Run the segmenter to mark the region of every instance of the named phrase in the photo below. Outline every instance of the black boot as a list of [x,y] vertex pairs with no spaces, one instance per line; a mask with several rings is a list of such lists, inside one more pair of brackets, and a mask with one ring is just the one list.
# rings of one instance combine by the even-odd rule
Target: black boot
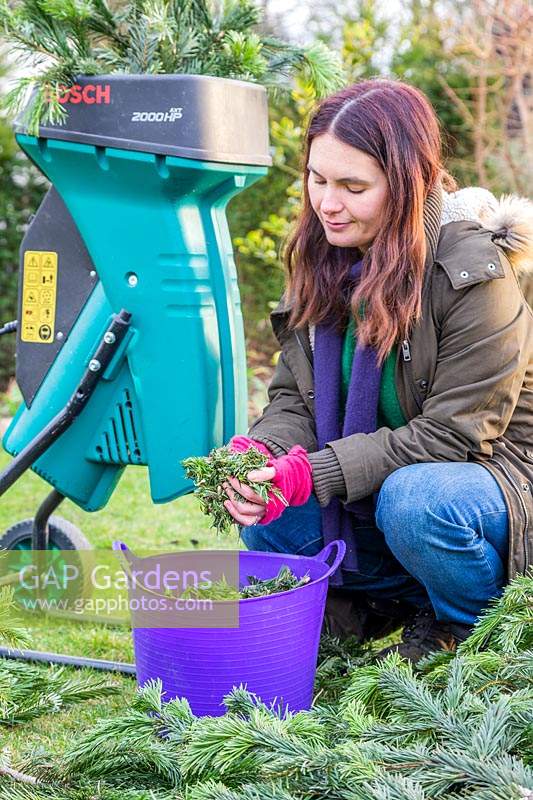
[[360,644],[370,639],[379,639],[385,637],[399,628],[413,615],[413,605],[397,600],[382,600],[378,601],[370,599],[359,593],[341,589],[329,588],[327,596],[325,614],[322,632],[343,640],[353,635]]
[[472,625],[438,621],[431,606],[419,610],[405,626],[403,630],[401,643],[384,648],[377,655],[377,659],[382,659],[391,652],[398,652],[401,656],[414,663],[433,652],[438,651],[455,651],[456,647],[469,636],[473,629]]

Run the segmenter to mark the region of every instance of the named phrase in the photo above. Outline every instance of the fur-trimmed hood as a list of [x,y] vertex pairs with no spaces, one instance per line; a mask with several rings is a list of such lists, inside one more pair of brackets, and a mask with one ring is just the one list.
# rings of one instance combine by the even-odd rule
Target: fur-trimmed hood
[[453,193],[443,193],[442,225],[455,221],[470,220],[478,221],[483,227],[493,233],[492,239],[502,248],[517,274],[533,274],[533,203],[527,198],[511,194],[501,196],[499,200],[489,191],[480,187],[468,187]]

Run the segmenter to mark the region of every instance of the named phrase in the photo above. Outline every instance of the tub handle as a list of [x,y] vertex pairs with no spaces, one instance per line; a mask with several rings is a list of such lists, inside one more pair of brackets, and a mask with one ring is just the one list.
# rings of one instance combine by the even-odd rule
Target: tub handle
[[144,592],[159,597],[163,596],[156,591],[151,589],[144,585],[140,579],[132,574],[132,565],[138,560],[127,546],[126,544],[120,541],[115,541],[112,545],[112,550],[116,552],[118,558],[123,568],[129,583],[129,588],[140,586]]
[[346,551],[346,543],[340,539],[332,541],[321,550],[315,557],[317,560],[328,563],[328,560],[336,548],[337,552],[332,563],[329,567],[328,571],[323,575],[321,579],[328,577],[333,573],[334,573],[342,561]]
[[112,543],[112,550],[116,552],[118,558],[121,563],[128,578],[131,578],[131,563],[134,558],[133,554],[124,542],[117,540]]

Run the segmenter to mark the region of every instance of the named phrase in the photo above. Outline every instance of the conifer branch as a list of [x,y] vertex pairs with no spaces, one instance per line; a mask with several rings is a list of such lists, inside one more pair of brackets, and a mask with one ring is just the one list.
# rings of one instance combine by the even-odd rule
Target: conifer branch
[[[123,0],[110,4],[103,0],[0,0],[0,26],[4,41],[18,49],[31,68],[30,75],[21,77],[4,105],[9,114],[17,113],[27,98],[27,89],[34,90],[24,121],[32,134],[38,132],[39,123],[61,124],[67,111],[56,99],[61,86],[70,86],[82,74],[122,73],[172,74],[181,73],[210,75],[257,82],[279,90],[288,90],[287,78],[302,75],[319,97],[340,87],[344,79],[340,58],[321,43],[304,50],[262,35],[255,29],[261,19],[262,9],[251,0],[227,0],[219,5],[198,0]],[[34,67],[48,65],[40,74],[35,74]]]
[[[533,691],[530,638],[519,618],[528,619],[529,609],[518,607],[518,598],[530,594],[533,578],[517,587],[512,583],[498,602],[477,625],[484,629],[470,651],[465,647],[453,657],[427,659],[421,670],[415,670],[394,654],[375,664],[366,663],[368,652],[343,647],[334,640],[324,640],[320,665],[335,663],[344,679],[338,700],[317,701],[311,711],[281,714],[238,686],[225,699],[228,714],[221,717],[195,718],[184,699],[165,702],[160,682],[152,682],[139,691],[130,708],[109,720],[101,721],[47,771],[30,770],[40,780],[39,786],[17,788],[12,800],[35,800],[56,796],[69,800],[100,798],[127,800],[240,800],[461,800],[529,800],[533,794],[531,743],[533,736]],[[511,629],[518,633],[518,645],[509,653],[507,646]],[[493,622],[495,616],[507,625],[503,634]],[[483,651],[481,640],[491,647]],[[62,787],[54,796],[52,787]]]

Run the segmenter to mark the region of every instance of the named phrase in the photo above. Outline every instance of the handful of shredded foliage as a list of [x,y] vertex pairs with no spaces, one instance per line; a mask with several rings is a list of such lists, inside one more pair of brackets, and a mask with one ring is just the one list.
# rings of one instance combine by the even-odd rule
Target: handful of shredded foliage
[[261,597],[283,592],[302,586],[310,581],[310,577],[307,573],[301,578],[297,578],[288,566],[283,565],[275,577],[268,579],[260,579],[255,576],[247,576],[248,583],[239,590],[227,583],[225,579],[215,582],[211,586],[204,588],[190,586],[180,594],[182,598],[189,599],[234,600]]
[[[269,458],[252,446],[246,453],[235,453],[226,446],[210,451],[208,457],[191,457],[180,462],[186,471],[186,476],[194,481],[196,485],[195,494],[200,501],[201,511],[212,518],[212,525],[219,534],[228,535],[236,522],[223,504],[227,497],[222,485],[230,477],[234,477],[251,487],[266,502],[268,498],[268,493],[271,492],[287,504],[280,490],[269,481],[255,482],[248,480],[247,475],[250,471],[264,468]],[[247,500],[236,491],[237,499],[243,501]]]

